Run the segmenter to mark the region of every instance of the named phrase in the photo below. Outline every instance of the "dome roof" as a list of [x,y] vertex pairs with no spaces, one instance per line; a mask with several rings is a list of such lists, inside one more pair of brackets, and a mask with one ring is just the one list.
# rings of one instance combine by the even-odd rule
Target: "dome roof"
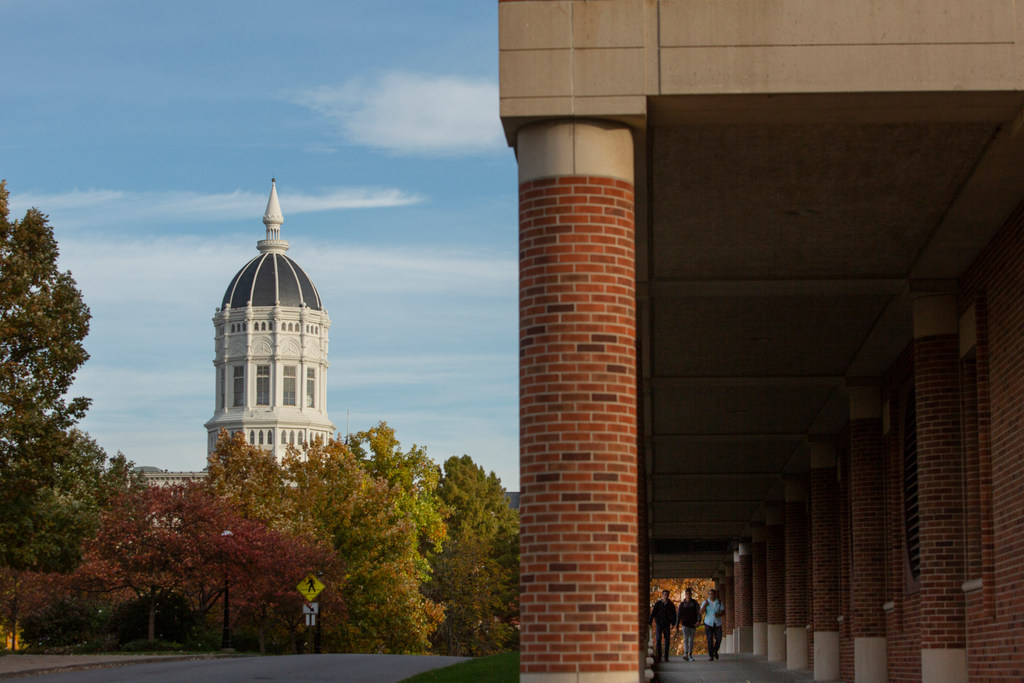
[[315,287],[304,271],[291,259],[285,255],[289,242],[280,239],[280,229],[283,219],[276,191],[276,181],[272,179],[272,187],[263,220],[266,227],[266,238],[256,243],[260,254],[252,259],[235,275],[224,294],[221,307],[241,308],[250,304],[254,307],[271,307],[275,306],[296,307],[306,306],[316,310],[322,310],[322,303]]
[[223,297],[221,307],[239,308],[250,304],[255,307],[280,305],[286,307],[300,307],[307,306],[312,309],[322,310],[322,304],[318,292],[307,274],[291,259],[282,253],[266,252],[258,255],[248,262],[232,279]]

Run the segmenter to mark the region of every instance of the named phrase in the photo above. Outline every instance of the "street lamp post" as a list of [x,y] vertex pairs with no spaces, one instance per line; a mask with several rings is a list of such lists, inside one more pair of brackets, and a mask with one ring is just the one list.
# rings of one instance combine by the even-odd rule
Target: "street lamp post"
[[[228,564],[225,560],[224,571],[224,593],[222,642],[221,645],[223,651],[231,650],[230,623],[229,579],[228,574]],[[222,532],[222,536],[225,540],[225,546],[229,537],[234,535],[229,529]]]

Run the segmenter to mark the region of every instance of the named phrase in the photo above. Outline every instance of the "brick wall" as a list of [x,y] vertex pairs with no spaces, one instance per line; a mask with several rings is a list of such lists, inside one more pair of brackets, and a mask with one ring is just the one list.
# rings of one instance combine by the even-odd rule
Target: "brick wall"
[[966,606],[966,614],[972,623],[968,645],[968,668],[971,681],[1024,681],[1024,619],[1024,534],[1020,532],[1024,509],[1024,359],[1024,210],[1019,207],[960,281],[960,311],[976,306],[976,325],[977,465],[981,568],[985,588],[981,595],[974,594]]
[[889,683],[904,683],[919,682],[921,678],[920,631],[918,584],[909,581],[905,547],[903,482],[903,448],[905,399],[912,387],[913,369],[913,345],[909,344],[883,379],[884,395],[888,401],[890,430],[883,438],[885,459],[886,537],[886,601],[892,601],[893,609],[885,615],[889,677]]
[[520,408],[522,673],[636,671],[639,660],[637,610],[638,549],[635,279],[633,189],[629,183],[608,178],[579,176],[540,179],[520,184]]
[[837,461],[840,474],[840,496],[839,500],[840,510],[840,605],[842,620],[840,624],[840,665],[841,681],[854,681],[854,645],[851,633],[851,597],[850,582],[852,558],[851,547],[850,454],[849,426],[837,437]]

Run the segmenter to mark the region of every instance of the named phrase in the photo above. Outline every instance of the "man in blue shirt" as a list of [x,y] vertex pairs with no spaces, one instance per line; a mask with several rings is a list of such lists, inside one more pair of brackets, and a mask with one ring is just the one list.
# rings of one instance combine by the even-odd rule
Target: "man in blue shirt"
[[708,594],[708,599],[703,602],[700,609],[704,622],[709,661],[719,659],[718,651],[721,645],[722,637],[722,623],[721,618],[725,613],[724,605],[717,599],[717,590],[711,589]]

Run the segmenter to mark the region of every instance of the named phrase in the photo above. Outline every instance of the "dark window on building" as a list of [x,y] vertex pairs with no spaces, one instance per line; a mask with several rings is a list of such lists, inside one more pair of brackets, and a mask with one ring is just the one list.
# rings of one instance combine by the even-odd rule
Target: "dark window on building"
[[296,366],[285,366],[283,369],[283,405],[296,406]]
[[270,391],[270,365],[258,365],[256,368],[256,405],[269,405]]
[[907,396],[904,417],[903,450],[903,477],[904,513],[906,548],[909,571],[913,580],[917,581],[920,576],[919,500],[918,491],[918,459],[916,425],[916,403],[914,391],[912,388]]
[[243,406],[245,398],[244,373],[244,366],[233,366],[233,406]]

